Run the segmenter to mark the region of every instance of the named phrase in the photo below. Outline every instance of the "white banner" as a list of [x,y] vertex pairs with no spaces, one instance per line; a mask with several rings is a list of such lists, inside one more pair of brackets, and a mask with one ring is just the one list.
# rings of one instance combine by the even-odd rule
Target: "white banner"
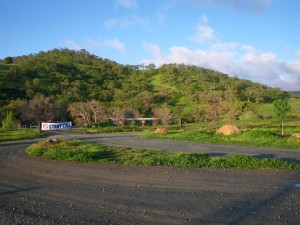
[[66,129],[70,129],[72,126],[72,122],[68,122],[54,123],[46,123],[42,122],[42,125],[41,130],[55,130]]

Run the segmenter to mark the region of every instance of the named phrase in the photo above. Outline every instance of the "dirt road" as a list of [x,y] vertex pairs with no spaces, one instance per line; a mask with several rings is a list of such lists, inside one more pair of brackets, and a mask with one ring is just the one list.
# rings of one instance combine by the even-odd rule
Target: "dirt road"
[[[300,188],[293,186],[300,182],[300,170],[250,170],[228,169],[180,169],[169,167],[132,167],[113,165],[85,164],[33,158],[27,157],[22,150],[35,141],[22,141],[18,142],[0,143],[0,224],[158,224],[296,224],[300,224]],[[149,143],[145,140],[136,140],[129,136],[99,136],[95,137],[82,135],[76,138],[86,138],[90,141],[106,143],[126,142],[139,143]],[[69,134],[65,134],[59,138],[75,138]],[[177,146],[185,144],[181,142],[172,143]],[[168,146],[167,142],[162,146]],[[187,142],[188,148],[192,148]]]

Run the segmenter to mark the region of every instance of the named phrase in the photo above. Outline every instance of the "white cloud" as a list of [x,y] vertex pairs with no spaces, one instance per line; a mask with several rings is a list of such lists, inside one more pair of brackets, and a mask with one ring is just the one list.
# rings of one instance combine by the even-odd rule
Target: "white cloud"
[[120,52],[124,52],[125,50],[125,48],[124,43],[120,42],[118,39],[114,38],[115,39],[99,40],[93,40],[88,38],[86,41],[88,47],[93,49],[95,48],[99,48],[108,47],[116,50]]
[[206,25],[199,25],[197,28],[196,34],[191,37],[191,40],[195,41],[196,43],[200,44],[207,41],[211,41],[215,40],[214,31],[212,28]]
[[189,65],[194,65],[219,71],[227,74],[231,76],[236,75],[241,78],[250,80],[264,84],[273,87],[279,87],[285,90],[300,90],[300,50],[295,55],[295,60],[290,62],[285,61],[279,58],[273,52],[262,52],[250,45],[240,45],[239,43],[231,42],[223,42],[214,37],[214,39],[210,39],[212,42],[207,49],[191,49],[184,46],[171,46],[167,53],[162,52],[159,46],[150,42],[143,42],[143,48],[152,55],[149,59],[145,59],[140,62],[147,64],[153,63],[158,67],[163,64],[174,63],[183,63]]
[[196,65],[212,69],[217,67],[219,71],[222,71],[230,69],[231,65],[230,61],[234,61],[233,60],[235,53],[229,52],[224,51],[224,52],[211,51],[199,50],[191,50],[185,47],[172,46],[169,50],[170,54],[166,55],[162,53],[158,45],[149,42],[146,46],[144,45],[145,50],[152,54],[153,58],[149,60],[143,60],[142,62],[147,64],[152,63],[156,64],[157,66],[161,66],[162,64],[175,63],[183,63],[189,65]]
[[73,40],[67,39],[68,40],[64,40],[64,45],[65,45],[69,48],[75,50],[79,50],[83,48],[77,43],[77,42]]
[[204,49],[199,48],[193,49],[182,46],[170,46],[168,52],[162,52],[159,45],[149,42],[143,42],[143,48],[152,55],[149,59],[145,59],[140,62],[147,64],[154,63],[158,67],[163,64],[174,63],[183,63],[189,65],[195,65],[219,71],[231,75],[231,76],[236,75],[243,79],[247,79],[274,87],[279,87],[285,90],[300,90],[300,49],[295,55],[295,60],[290,62],[285,61],[279,58],[273,52],[262,52],[250,45],[244,45],[234,42],[222,42],[215,34],[214,30],[208,26],[208,19],[205,15],[202,19],[202,24],[199,25],[196,30],[196,34],[189,39],[201,44],[206,44],[206,48]]
[[114,0],[114,3],[116,7],[124,7],[128,9],[134,9],[138,8],[138,5],[136,0]]
[[211,45],[211,48],[215,50],[216,51],[235,51],[239,45],[238,43],[234,42],[225,42],[217,41]]
[[166,62],[166,64],[169,60],[168,57],[164,55],[161,51],[159,46],[150,42],[143,42],[143,44],[142,45],[145,50],[151,54],[156,61],[155,64],[157,65],[161,65],[164,63],[160,64],[159,61]]
[[216,38],[214,34],[214,30],[210,27],[208,25],[209,18],[205,15],[203,15],[201,20],[203,21],[198,25],[196,29],[196,33],[192,36],[190,37],[190,41],[191,40],[199,44],[201,44],[205,42],[211,42],[215,40],[216,40]]
[[300,62],[300,50],[298,51],[297,51],[295,55],[298,62],[299,60]]
[[259,13],[263,11],[271,4],[272,0],[190,0],[193,4],[200,5],[206,4],[208,5],[231,9],[250,13]]
[[121,19],[112,19],[108,20],[103,23],[106,28],[125,28],[135,26],[145,26],[151,23],[149,19],[145,19],[135,15],[133,16]]
[[98,49],[109,48],[116,50],[119,52],[125,52],[125,47],[124,43],[123,43],[116,38],[103,40],[93,40],[89,38],[87,38],[84,43],[85,44],[79,45],[76,41],[72,40],[66,40],[64,41],[64,45],[68,48],[76,50],[85,49],[89,51],[94,52]]

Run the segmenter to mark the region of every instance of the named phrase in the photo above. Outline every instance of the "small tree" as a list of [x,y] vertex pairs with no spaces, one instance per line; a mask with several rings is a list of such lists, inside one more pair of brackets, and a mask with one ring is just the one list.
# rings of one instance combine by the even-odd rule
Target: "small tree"
[[2,128],[5,129],[11,129],[15,128],[19,125],[19,121],[15,119],[17,118],[14,117],[14,115],[12,111],[9,111],[6,116],[2,122]]
[[115,108],[114,108],[112,113],[111,116],[113,119],[114,124],[121,127],[125,125],[127,120],[127,119],[131,119],[138,118],[139,116],[139,111],[133,108],[119,107]]
[[283,128],[283,122],[286,117],[287,113],[291,111],[291,107],[288,102],[289,99],[287,98],[282,98],[275,100],[273,103],[273,109],[275,117],[281,120],[281,134],[284,135]]
[[3,59],[2,63],[7,64],[12,64],[13,62],[13,58],[11,57],[7,57]]
[[222,98],[222,93],[220,92],[214,92],[210,93],[207,93],[203,94],[203,101],[205,105],[206,112],[208,119],[214,122],[215,129],[217,132],[218,126],[218,124],[221,116],[222,106],[221,108]]
[[239,99],[237,95],[234,91],[228,91],[224,93],[224,98],[221,103],[221,107],[223,116],[223,118],[232,124],[234,120],[238,118],[241,114],[243,109],[243,104]]
[[170,125],[172,122],[173,114],[172,116],[171,111],[168,106],[162,106],[164,107],[156,108],[154,110],[154,115],[155,117],[160,119],[161,123],[164,125]]

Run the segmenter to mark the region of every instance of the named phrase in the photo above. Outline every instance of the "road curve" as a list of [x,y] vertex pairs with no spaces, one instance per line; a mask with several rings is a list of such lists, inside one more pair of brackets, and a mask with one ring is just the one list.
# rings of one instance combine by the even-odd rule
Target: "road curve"
[[[133,167],[114,165],[84,164],[28,157],[23,150],[32,143],[39,140],[28,140],[24,141],[0,143],[0,224],[300,224],[300,188],[294,186],[300,182],[300,170],[251,170],[229,169],[181,169],[170,167]],[[159,149],[160,145],[164,150],[175,146],[177,150],[197,152],[206,151],[210,153],[224,153],[219,146],[212,150],[202,150],[199,146],[195,148],[192,143],[184,142],[164,141],[137,139],[133,138],[129,135],[101,135],[91,136],[87,135],[61,134],[56,133],[59,138],[80,138],[99,143],[133,146]],[[288,154],[287,158],[294,157]]]

